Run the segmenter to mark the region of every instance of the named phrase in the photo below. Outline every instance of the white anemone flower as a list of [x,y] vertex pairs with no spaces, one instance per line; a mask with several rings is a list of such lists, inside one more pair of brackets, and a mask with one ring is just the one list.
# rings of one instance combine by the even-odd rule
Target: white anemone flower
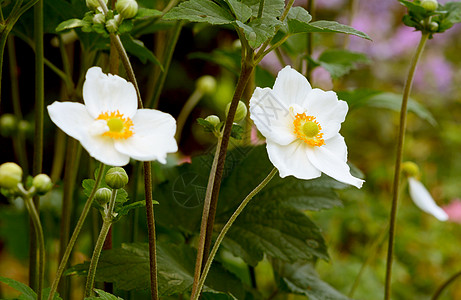
[[55,102],[47,107],[51,120],[68,135],[78,140],[91,156],[105,164],[113,166],[123,166],[129,163],[130,157],[136,160],[145,161],[157,160],[165,165],[167,153],[176,152],[178,148],[174,136],[176,129],[176,121],[171,115],[152,109],[138,109],[137,95],[133,84],[116,75],[104,74],[100,67],[91,67],[86,74],[86,79],[83,86],[83,94],[84,104],[73,102]]
[[348,111],[348,106],[346,102],[338,99],[335,92],[318,89],[313,89],[305,77],[289,66],[287,66],[279,72],[273,88],[256,88],[250,102],[250,108],[251,118],[258,129],[266,139],[269,159],[279,171],[281,178],[292,175],[300,179],[311,179],[319,177],[323,173],[341,182],[361,188],[364,181],[351,175],[349,166],[347,164],[347,147],[343,137],[338,133]]
[[427,213],[432,215],[441,221],[445,221],[449,218],[446,212],[436,204],[432,197],[428,191],[421,182],[414,177],[408,177],[410,197],[418,208]]

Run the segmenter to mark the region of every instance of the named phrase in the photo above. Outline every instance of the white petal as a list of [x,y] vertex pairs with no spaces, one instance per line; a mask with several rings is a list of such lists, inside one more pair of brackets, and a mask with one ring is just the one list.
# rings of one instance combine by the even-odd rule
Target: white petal
[[51,120],[63,131],[70,136],[78,140],[91,156],[107,165],[118,166],[126,165],[129,161],[129,157],[115,150],[112,139],[101,135],[95,135],[91,133],[91,129],[94,124],[94,120],[89,114],[83,104],[71,102],[55,102],[47,107]]
[[344,122],[348,110],[348,106],[346,102],[338,99],[336,94],[332,91],[325,91],[318,89],[313,89],[308,95],[304,104],[303,105],[307,110],[307,114],[316,117],[322,127],[322,131],[325,139],[330,137],[339,132],[342,122]]
[[444,221],[448,220],[448,216],[444,210],[437,205],[430,194],[421,182],[412,177],[408,177],[409,185],[409,189],[410,195],[415,205],[425,212],[431,214],[439,220]]
[[166,163],[166,159],[167,153],[172,153],[177,151],[178,147],[174,137],[176,129],[176,121],[171,115],[152,109],[139,109],[133,118],[133,136],[125,140],[120,139],[115,141],[115,146],[117,150],[137,160],[144,161],[148,161],[157,160],[162,163]]
[[128,82],[124,79],[116,75],[109,74],[105,75],[99,67],[91,67],[86,74],[86,79],[83,86],[83,98],[89,112],[93,118],[97,118],[101,113],[118,111],[126,116],[131,118],[136,113],[137,107],[137,97],[135,89],[132,83]]
[[343,137],[342,137],[339,133],[334,135],[334,136],[327,140],[325,140],[325,145],[322,146],[330,151],[335,153],[336,156],[344,162],[347,162],[347,146]]
[[254,122],[256,126],[263,136],[281,145],[286,145],[297,139],[293,132],[293,119],[290,115],[288,107],[278,99],[271,89],[267,88],[262,89],[260,88],[256,88],[250,100],[250,117]]
[[78,140],[87,135],[88,128],[94,121],[83,104],[74,102],[55,102],[52,104],[47,106],[48,112],[52,121],[63,131],[68,135]]
[[321,173],[316,167],[309,162],[306,152],[307,145],[306,147],[303,142],[296,141],[288,145],[280,145],[269,140],[267,140],[267,149],[270,161],[279,170],[280,176],[283,178],[290,175],[300,179],[311,179],[319,177]]
[[312,164],[322,172],[331,177],[341,182],[356,186],[357,188],[361,188],[363,184],[364,180],[355,177],[350,174],[350,169],[346,162],[343,160],[344,156],[344,149],[336,149],[322,146],[320,147],[315,147],[309,148],[313,151],[307,151],[308,158]]
[[287,66],[279,72],[273,88],[273,90],[279,98],[283,102],[288,105],[295,104],[302,105],[310,91],[312,90],[311,86],[305,77],[301,74],[289,66]]

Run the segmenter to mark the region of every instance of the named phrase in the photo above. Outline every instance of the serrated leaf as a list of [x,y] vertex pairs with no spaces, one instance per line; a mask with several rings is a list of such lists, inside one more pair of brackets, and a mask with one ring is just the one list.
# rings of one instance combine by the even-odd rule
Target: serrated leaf
[[[109,250],[103,251],[97,268],[96,277],[96,281],[114,282],[118,288],[123,290],[142,289],[150,288],[150,269],[148,244],[140,243],[122,244],[122,248],[116,248]],[[183,244],[179,245],[161,242],[157,242],[157,249],[158,284],[160,296],[167,296],[186,292],[190,290],[192,286],[196,254],[194,249],[187,245]],[[205,285],[205,291],[212,291],[220,293],[229,293],[234,295],[240,299],[244,292],[240,281],[233,275],[222,268],[219,264],[215,263],[211,269]],[[73,267],[71,274],[85,275],[89,265],[90,264],[86,263]]]
[[100,296],[98,297],[86,297],[85,300],[96,300],[100,299],[105,300],[123,300],[123,298],[118,297],[114,295],[99,289],[95,289],[95,292]]
[[140,7],[139,9],[138,7],[138,11],[134,19],[136,20],[140,19],[144,19],[155,18],[160,17],[162,14],[162,12],[158,10],[154,9],[144,8]]
[[[146,203],[144,199],[143,201],[139,201],[135,202],[125,205],[121,206],[117,206],[115,209],[115,211],[117,214],[116,218],[112,221],[114,222],[117,222],[120,218],[126,215],[133,209],[139,208],[141,207],[145,207]],[[153,200],[154,204],[158,204],[158,202]]]
[[369,59],[366,54],[361,53],[353,52],[345,50],[325,50],[320,56],[316,62],[317,63],[328,71],[333,78],[338,78],[347,74],[352,70],[358,69],[358,64],[365,64],[370,63]]
[[165,20],[187,20],[193,22],[205,22],[213,25],[217,25],[228,24],[234,21],[235,19],[230,13],[220,6],[213,1],[205,0],[188,0],[190,1],[183,2],[179,5],[170,10],[163,18]]
[[242,139],[243,135],[244,129],[243,127],[237,124],[233,124],[231,130],[231,137],[238,140]]
[[[263,18],[276,19],[280,17],[282,13],[285,6],[285,4],[284,0],[265,0],[262,15]],[[259,12],[260,0],[242,0],[242,2],[251,8],[253,13],[252,14],[253,17],[257,17]]]
[[323,21],[318,21],[312,22],[308,24],[299,24],[298,32],[313,32],[336,33],[341,33],[345,34],[354,35],[366,39],[371,40],[371,38],[366,34],[347,25],[341,24],[334,21],[325,21],[321,20]]
[[238,20],[244,23],[251,17],[252,13],[252,9],[248,6],[241,2],[237,0],[225,0]]
[[78,19],[69,19],[71,20],[67,20],[59,24],[56,28],[56,32],[62,31],[64,30],[76,28],[81,27],[85,25],[89,25],[85,21]]
[[296,7],[292,7],[288,13],[287,17],[286,22],[288,26],[288,32],[292,34],[302,32],[304,32],[305,25],[309,23],[312,19],[312,16],[302,7],[298,6]]
[[349,298],[339,292],[325,282],[320,279],[312,263],[308,262],[306,263],[298,262],[291,264],[278,261],[274,261],[274,269],[278,271],[278,275],[282,283],[282,287],[289,292],[307,296],[311,300],[347,300]]
[[241,21],[236,21],[237,26],[243,29],[246,38],[249,44],[253,48],[257,48],[263,44],[267,40],[271,38],[275,35],[276,31],[276,26],[283,24],[276,19],[272,19],[264,17],[260,19],[256,19],[252,21],[247,24],[243,24]]
[[0,275],[0,282],[2,282],[6,284],[12,288],[20,292],[21,292],[20,299],[25,300],[35,300],[37,299],[37,295],[30,287],[23,283],[10,278],[2,277]]
[[127,52],[133,55],[134,55],[144,64],[148,61],[149,61],[159,66],[163,72],[163,67],[159,60],[156,57],[150,50],[145,47],[143,42],[139,40],[134,39],[131,35],[127,34],[125,34],[120,36],[122,42]]
[[215,130],[215,126],[210,122],[202,118],[198,118],[197,121],[198,124],[203,127],[205,132],[213,132]]

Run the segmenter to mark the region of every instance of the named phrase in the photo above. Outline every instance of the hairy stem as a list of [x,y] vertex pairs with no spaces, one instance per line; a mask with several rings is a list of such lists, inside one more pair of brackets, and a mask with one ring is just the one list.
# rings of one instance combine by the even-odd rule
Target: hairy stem
[[183,128],[186,122],[188,117],[194,108],[199,102],[203,95],[203,92],[198,89],[196,89],[191,95],[186,102],[180,112],[177,119],[177,128],[175,136],[177,142],[179,143],[182,133]]
[[[306,53],[307,57],[312,57],[313,49],[313,34],[314,33],[311,32],[307,33],[307,51]],[[316,19],[315,18],[315,0],[308,0],[307,3],[307,10],[312,17],[312,20]],[[310,83],[311,79],[312,67],[310,62],[307,62],[306,73],[306,77]]]
[[61,277],[65,269],[72,250],[74,246],[82,227],[90,209],[96,192],[98,188],[101,181],[104,168],[104,164],[100,163],[98,172],[97,176],[95,180],[95,184],[87,201],[78,220],[75,228],[63,255],[52,284],[48,299],[48,300],[52,300],[56,291],[58,285]]
[[198,287],[198,293],[191,299],[196,300],[199,298],[200,292],[203,287],[205,281],[208,273],[210,269],[214,258],[218,250],[220,245],[228,231],[237,218],[243,210],[253,197],[263,189],[270,181],[278,171],[275,166],[271,171],[261,183],[244,199],[224,226],[219,234],[207,260],[200,279]]
[[444,290],[459,277],[461,277],[461,270],[453,275],[446,281],[440,286],[434,294],[432,298],[432,300],[438,300]]
[[411,62],[410,67],[404,89],[400,114],[397,151],[396,156],[392,194],[392,204],[389,223],[389,237],[386,269],[385,290],[384,299],[389,300],[391,296],[391,281],[393,257],[394,244],[396,225],[396,220],[399,191],[401,167],[403,152],[404,140],[406,127],[407,105],[417,64],[420,58],[429,35],[425,32],[421,37],[420,41]]

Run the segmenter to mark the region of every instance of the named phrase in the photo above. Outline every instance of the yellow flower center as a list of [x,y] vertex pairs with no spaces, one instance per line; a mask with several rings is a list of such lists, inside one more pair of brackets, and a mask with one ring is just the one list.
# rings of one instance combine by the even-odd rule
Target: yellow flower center
[[297,138],[301,140],[307,144],[311,146],[321,146],[325,144],[323,137],[323,133],[321,132],[322,128],[316,120],[316,118],[312,116],[308,116],[304,113],[295,115],[295,120],[293,121],[294,129],[294,133],[296,134]]
[[133,134],[132,128],[133,124],[132,120],[128,117],[126,117],[118,111],[112,112],[107,112],[103,113],[98,116],[97,120],[105,120],[107,123],[108,128],[109,126],[109,131],[104,132],[102,135],[117,139],[126,139],[132,136]]

